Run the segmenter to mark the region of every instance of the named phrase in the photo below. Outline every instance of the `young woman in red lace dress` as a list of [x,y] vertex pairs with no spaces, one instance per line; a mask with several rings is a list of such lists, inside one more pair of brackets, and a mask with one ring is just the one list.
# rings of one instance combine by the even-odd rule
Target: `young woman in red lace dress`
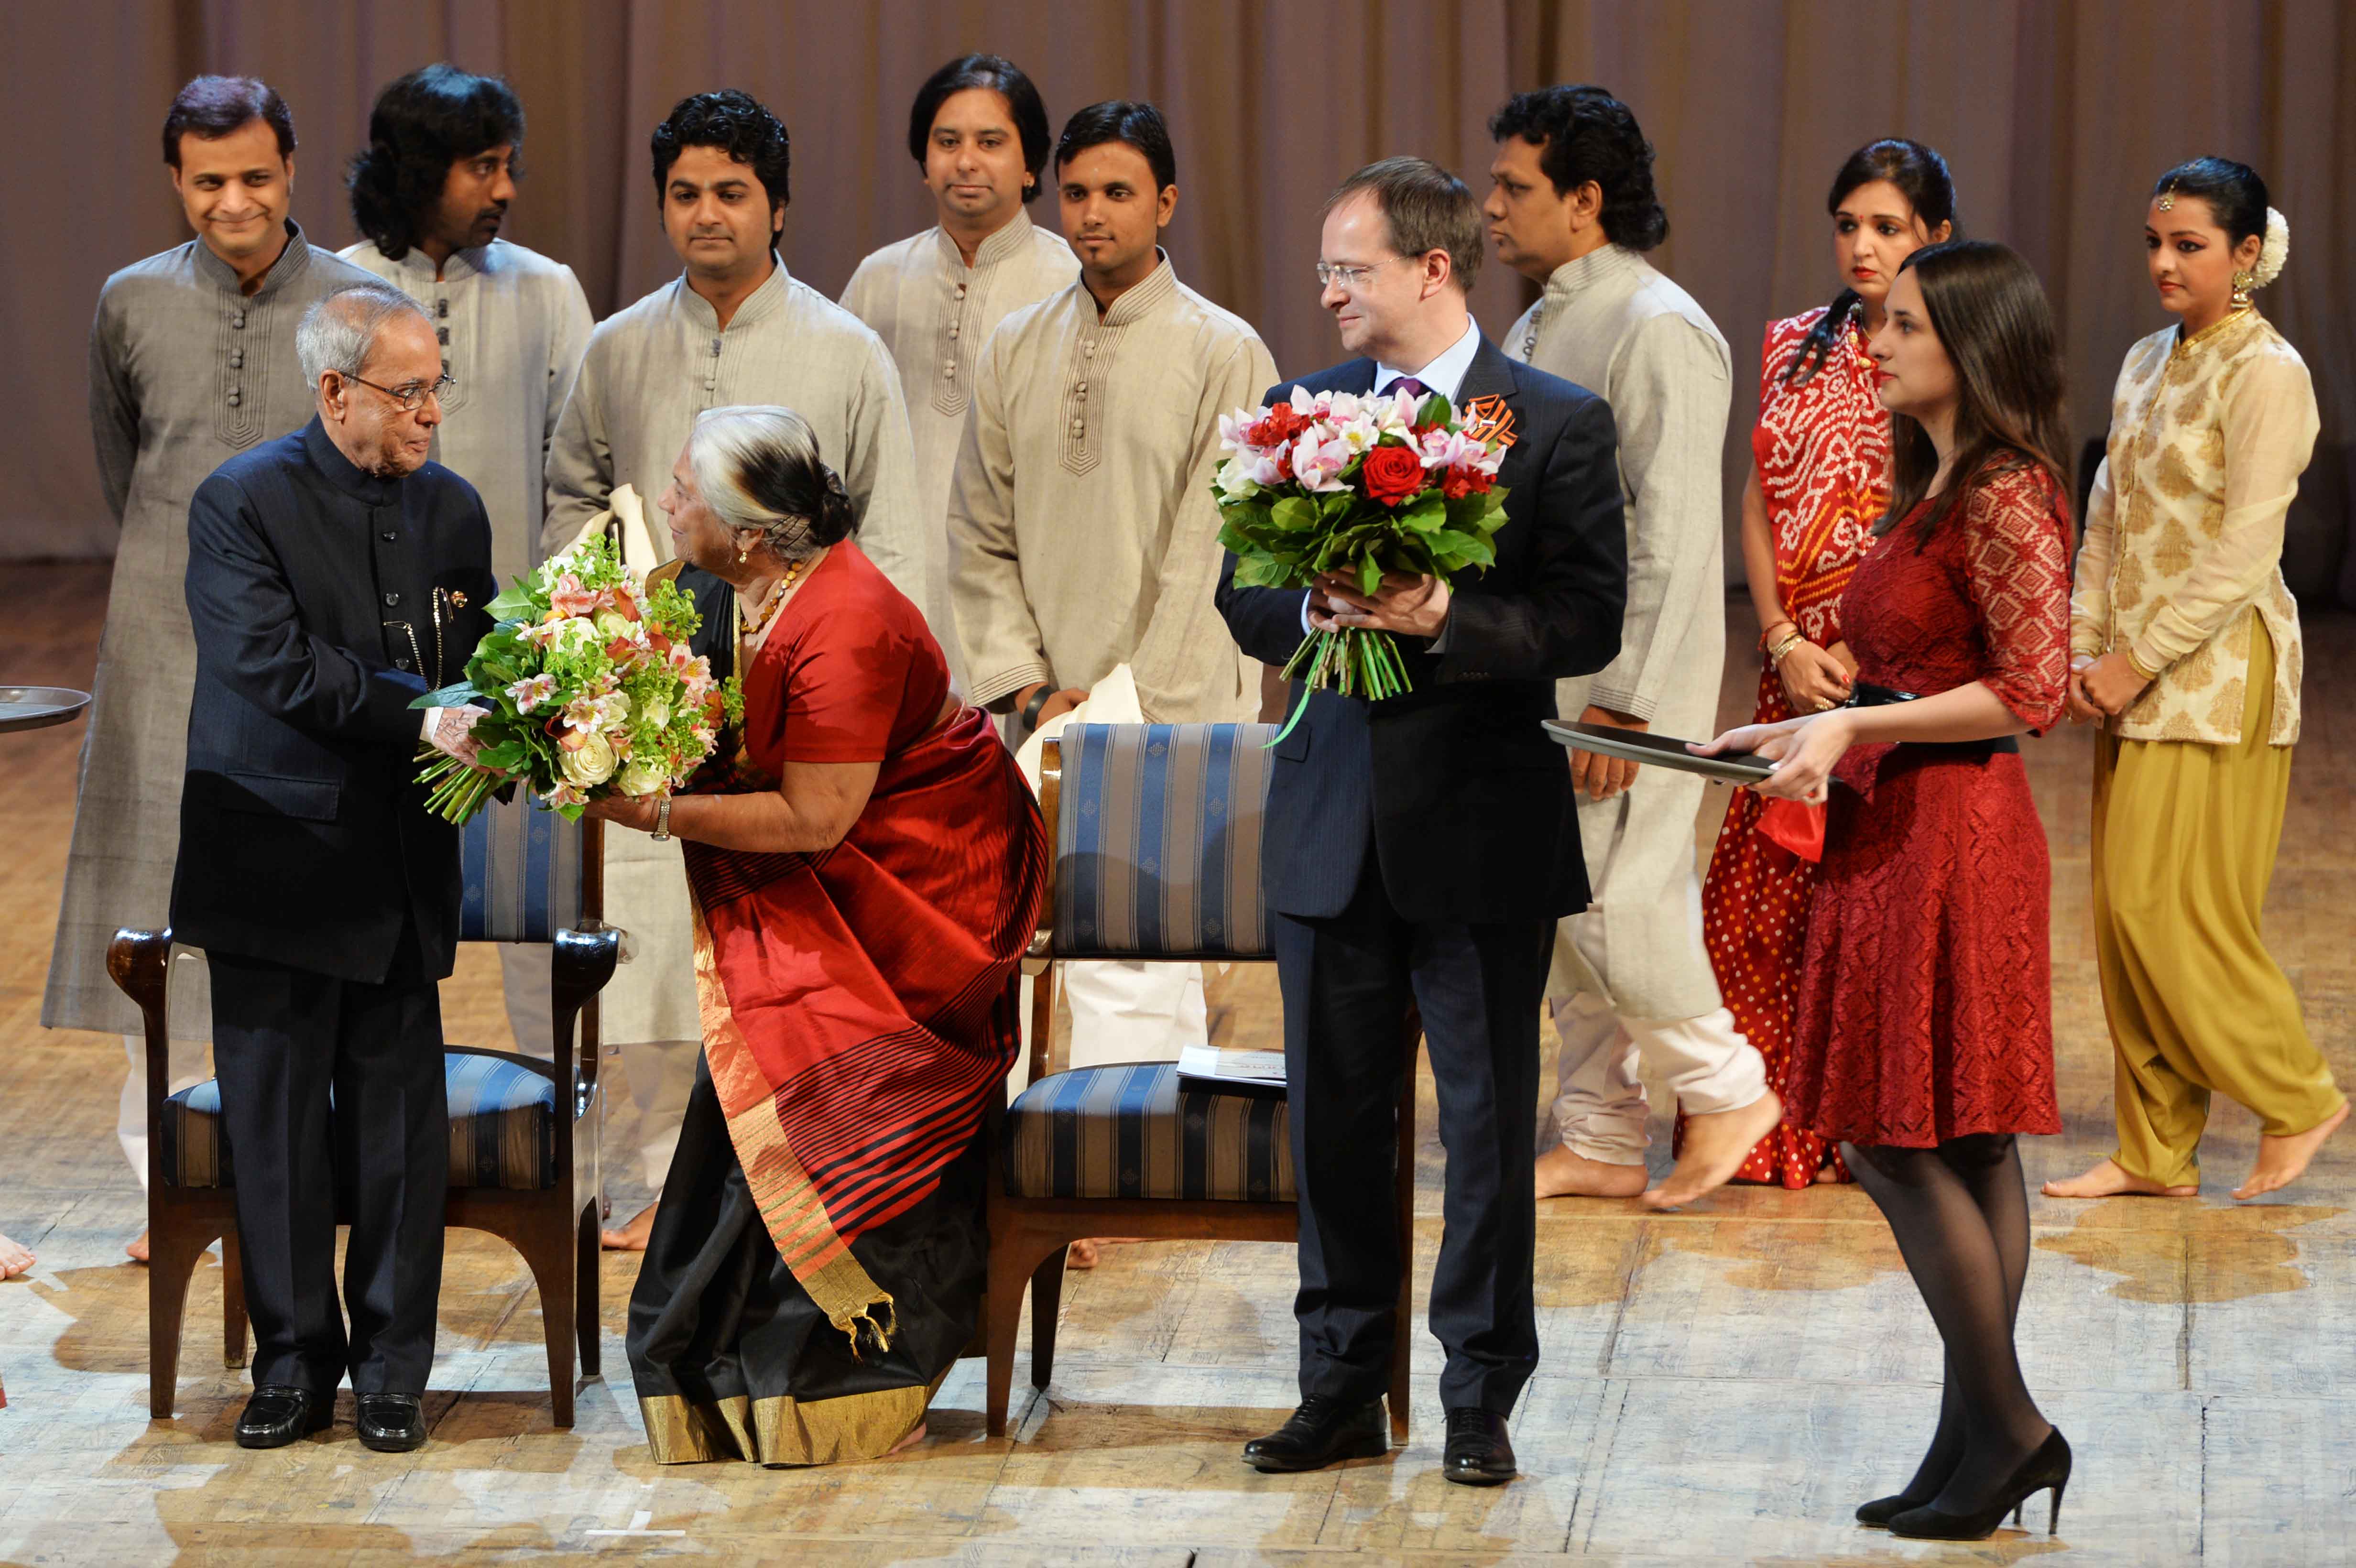
[[1910,1537],[1979,1538],[2030,1492],[2066,1486],[2071,1454],[2025,1388],[2012,1335],[2030,1243],[2017,1135],[2059,1133],[2051,1040],[2048,851],[2015,737],[2061,717],[2068,680],[2068,515],[2061,368],[2051,314],[2034,272],[2005,246],[1960,240],[1919,251],[1903,265],[1870,347],[1893,420],[1892,500],[1847,593],[1845,632],[1858,659],[1854,705],[1721,735],[1708,750],[1752,750],[1777,762],[1762,795],[1827,804],[1825,850],[1808,931],[1786,1098],[1793,1124],[1832,1140],[1890,1224],[1946,1348],[1945,1399],[1929,1451],[1905,1490],[1860,1508],[1858,1519]]
[[[1906,255],[1951,237],[1956,210],[1953,183],[1942,155],[1918,142],[1886,138],[1857,150],[1842,165],[1828,197],[1835,263],[1844,285],[1831,304],[1768,325],[1762,359],[1760,412],[1752,437],[1754,469],[1742,503],[1742,541],[1750,591],[1764,635],[1754,723],[1771,723],[1847,700],[1853,664],[1839,617],[1841,597],[1889,497],[1889,417],[1881,404],[1866,336],[1882,324],[1884,298]],[[1780,1093],[1786,1079],[1803,945],[1816,867],[1755,830],[1764,802],[1749,790],[1737,793],[1721,827],[1702,891],[1705,940],[1723,997],[1740,1031],[1763,1054],[1771,1087]],[[1847,1176],[1829,1143],[1786,1117],[1739,1167],[1734,1180],[1798,1188]]]

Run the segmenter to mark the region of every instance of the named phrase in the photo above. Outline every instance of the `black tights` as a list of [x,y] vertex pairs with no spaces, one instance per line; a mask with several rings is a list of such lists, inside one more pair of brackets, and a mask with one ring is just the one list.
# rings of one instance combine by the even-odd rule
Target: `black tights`
[[2025,1184],[2013,1136],[1985,1134],[1953,1138],[1933,1148],[1840,1145],[1848,1168],[1890,1222],[1902,1256],[1938,1328],[1945,1350],[1944,1383],[1937,1432],[1905,1494],[1919,1503],[1933,1502],[1949,1513],[1982,1509],[2051,1429],[2030,1397],[2020,1371],[2013,1335],[2029,1259],[2029,1237]]

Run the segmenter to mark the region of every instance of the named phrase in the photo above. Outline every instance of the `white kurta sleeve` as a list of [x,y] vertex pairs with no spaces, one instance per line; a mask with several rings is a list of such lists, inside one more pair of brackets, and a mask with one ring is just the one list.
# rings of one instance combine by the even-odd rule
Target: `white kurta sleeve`
[[1044,638],[1025,592],[1020,566],[1013,506],[1015,462],[1006,403],[1005,364],[1012,348],[1003,331],[994,336],[977,362],[967,420],[949,492],[948,522],[952,597],[974,702],[986,706],[1035,683],[1055,678],[1045,656]]
[[595,517],[607,510],[616,484],[613,454],[602,404],[597,343],[590,343],[548,444],[545,468],[546,510],[541,541],[543,555],[554,554],[571,543]]
[[1270,354],[1256,336],[1237,342],[1206,376],[1194,415],[1194,443],[1180,494],[1166,502],[1171,519],[1151,613],[1130,660],[1141,709],[1147,722],[1220,722],[1250,719],[1258,710],[1258,694],[1243,677],[1247,667],[1214,601],[1225,556],[1217,539],[1223,521],[1211,487],[1220,463],[1218,418],[1239,408],[1255,407],[1279,379]]
[[1662,314],[1633,330],[1608,396],[1620,437],[1619,456],[1628,506],[1628,585],[1620,655],[1594,678],[1589,700],[1597,706],[1648,721],[1681,671],[1678,656],[1688,626],[1698,616],[1721,614],[1723,508],[1719,466],[1730,397],[1730,371],[1724,345],[1681,315]]
[[923,515],[918,497],[913,442],[896,370],[883,343],[871,337],[852,390],[846,425],[851,432],[851,449],[841,456],[840,474],[862,517],[857,539],[863,552],[925,615],[937,638],[955,635],[948,624],[937,523]]

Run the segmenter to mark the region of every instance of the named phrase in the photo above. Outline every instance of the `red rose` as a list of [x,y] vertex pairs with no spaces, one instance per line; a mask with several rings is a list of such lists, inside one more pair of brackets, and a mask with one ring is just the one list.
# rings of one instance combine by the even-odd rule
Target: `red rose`
[[1365,492],[1370,498],[1393,507],[1426,487],[1424,465],[1415,453],[1403,445],[1378,445],[1365,454],[1361,473]]

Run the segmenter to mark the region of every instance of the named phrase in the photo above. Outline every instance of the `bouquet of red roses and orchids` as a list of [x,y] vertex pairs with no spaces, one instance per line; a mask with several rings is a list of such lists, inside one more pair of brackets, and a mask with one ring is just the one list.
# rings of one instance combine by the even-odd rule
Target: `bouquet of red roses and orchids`
[[[1295,388],[1288,400],[1220,418],[1221,450],[1229,454],[1213,481],[1223,520],[1220,542],[1237,556],[1237,585],[1307,589],[1330,573],[1350,579],[1370,597],[1388,572],[1447,580],[1466,568],[1484,569],[1495,561],[1492,538],[1504,522],[1505,490],[1494,483],[1510,439],[1510,416],[1493,409],[1467,420],[1440,394],[1313,392]],[[1327,688],[1378,700],[1408,690],[1412,683],[1392,636],[1380,629],[1311,630],[1282,672],[1304,679],[1305,692]]]

